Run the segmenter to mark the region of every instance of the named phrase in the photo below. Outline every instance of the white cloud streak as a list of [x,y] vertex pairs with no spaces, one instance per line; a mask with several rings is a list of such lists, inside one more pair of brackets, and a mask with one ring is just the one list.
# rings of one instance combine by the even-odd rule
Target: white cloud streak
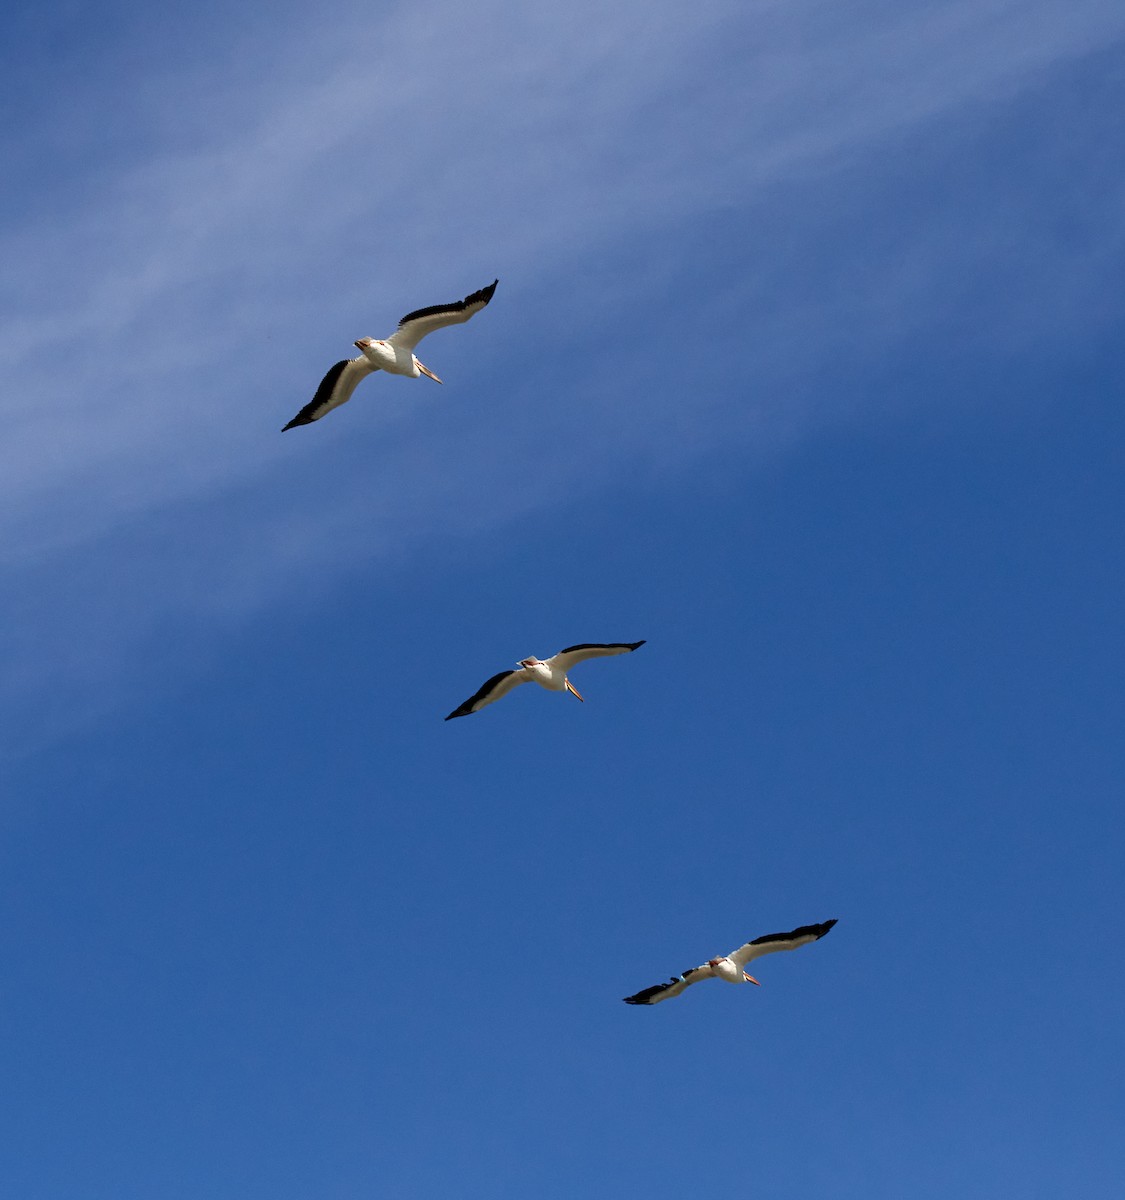
[[[473,476],[543,442],[566,425],[554,404],[523,424],[512,416],[558,387],[556,353],[645,302],[667,276],[658,263],[644,280],[590,279],[606,249],[760,201],[777,185],[821,174],[956,108],[1008,98],[1058,64],[1125,36],[1125,12],[1111,2],[955,1],[918,7],[814,2],[698,5],[580,4],[557,10],[522,4],[404,6],[379,22],[343,10],[323,17],[336,28],[365,28],[368,36],[330,54],[325,41],[292,56],[316,83],[246,83],[230,64],[198,81],[216,113],[255,114],[198,131],[189,150],[174,136],[175,113],[153,116],[169,146],[87,186],[49,225],[35,215],[0,236],[10,281],[0,345],[7,413],[0,457],[0,555],[35,588],[48,588],[78,555],[176,504],[198,503],[208,535],[189,550],[190,576],[233,580],[219,603],[163,565],[141,592],[146,619],[113,620],[113,584],[89,582],[93,603],[69,658],[34,636],[11,648],[8,692],[14,697],[43,676],[42,662],[94,680],[168,610],[248,611],[310,565],[345,560],[361,529],[395,528],[378,546],[387,554],[438,527]],[[377,379],[352,403],[376,406],[386,454],[378,480],[343,451],[342,424],[312,440],[276,432],[355,335],[386,332],[401,310],[480,286],[496,273],[503,279],[493,310],[442,343],[439,368],[470,396],[504,383],[502,431],[402,383]],[[690,430],[656,403],[647,435],[628,414],[603,347],[566,381],[567,416],[608,434],[627,419],[639,457],[665,461],[721,441],[737,427],[792,431],[765,407],[721,406]],[[459,509],[467,526],[509,521],[557,495],[531,481]],[[314,515],[286,501],[285,479],[325,470],[336,455],[337,508]],[[563,478],[605,479],[614,455],[583,446],[557,464]],[[613,352],[657,392],[659,380],[642,326]],[[584,313],[548,293],[581,262]],[[277,505],[267,537],[240,489],[258,488]],[[430,474],[424,495],[403,511],[403,484],[413,470]],[[773,314],[774,335],[785,340],[785,314]],[[33,611],[74,611],[56,598]],[[523,388],[511,379],[514,366],[529,372]],[[535,304],[559,309],[537,320]]]

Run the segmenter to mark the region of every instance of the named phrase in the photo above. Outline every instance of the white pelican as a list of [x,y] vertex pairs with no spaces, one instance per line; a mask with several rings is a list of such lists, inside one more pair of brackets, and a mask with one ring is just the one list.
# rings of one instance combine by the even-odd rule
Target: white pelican
[[678,995],[692,984],[714,977],[733,983],[749,982],[755,984],[760,982],[745,971],[745,966],[754,959],[777,951],[792,950],[820,939],[837,923],[835,918],[822,923],[800,927],[790,932],[765,935],[743,945],[726,956],[713,958],[703,965],[691,969],[665,983],[650,987],[623,999],[626,1003],[636,1005],[651,1005]]
[[440,379],[414,356],[413,350],[424,336],[444,326],[466,322],[490,302],[499,280],[495,280],[492,284],[457,302],[424,308],[410,313],[402,318],[395,333],[385,340],[362,338],[353,343],[362,352],[361,357],[336,363],[325,376],[311,401],[284,427],[283,431],[318,420],[332,410],[349,400],[359,382],[367,375],[381,369],[390,373],[417,378],[421,373],[441,384]]
[[581,644],[566,648],[546,661],[531,657],[520,661],[516,669],[501,672],[491,678],[472,696],[445,718],[447,720],[472,714],[506,695],[518,685],[533,681],[550,691],[568,691],[581,701],[582,697],[567,678],[568,671],[576,664],[591,658],[617,655],[633,651],[646,642],[642,640],[634,643],[598,644]]

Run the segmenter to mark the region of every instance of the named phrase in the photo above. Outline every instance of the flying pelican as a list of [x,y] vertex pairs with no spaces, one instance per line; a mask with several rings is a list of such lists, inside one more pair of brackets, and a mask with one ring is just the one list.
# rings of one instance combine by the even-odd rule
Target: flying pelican
[[581,701],[582,697],[567,678],[568,671],[578,663],[591,658],[617,655],[633,651],[646,642],[642,640],[634,643],[598,644],[581,644],[566,648],[546,661],[531,657],[519,661],[518,669],[503,671],[487,680],[477,692],[444,719],[448,720],[472,714],[506,695],[518,685],[533,681],[549,691],[568,691]]
[[823,923],[800,927],[790,932],[765,935],[743,945],[726,956],[713,958],[703,965],[691,969],[665,983],[650,987],[623,999],[626,1003],[636,1005],[651,1005],[678,995],[690,985],[715,976],[733,984],[747,982],[760,985],[759,981],[745,971],[745,966],[754,959],[777,951],[792,950],[815,941],[826,935],[838,921],[831,919]]
[[358,384],[365,376],[379,369],[395,374],[417,378],[421,373],[441,384],[440,379],[414,356],[413,351],[422,338],[439,328],[467,321],[490,302],[499,280],[495,280],[492,284],[456,302],[424,308],[410,313],[402,318],[395,333],[383,341],[365,337],[353,343],[361,352],[361,357],[338,362],[325,375],[312,400],[284,427],[283,431],[318,420],[332,410],[349,400]]

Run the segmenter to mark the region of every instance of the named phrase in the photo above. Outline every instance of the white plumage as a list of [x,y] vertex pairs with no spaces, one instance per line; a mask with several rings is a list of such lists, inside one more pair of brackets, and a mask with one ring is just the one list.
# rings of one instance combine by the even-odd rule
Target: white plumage
[[516,669],[501,672],[491,678],[471,697],[445,718],[447,720],[472,714],[506,695],[518,685],[534,681],[547,690],[556,691],[568,691],[580,700],[584,699],[567,678],[568,671],[576,664],[590,658],[617,655],[633,651],[646,642],[642,640],[634,643],[596,644],[581,644],[566,648],[546,661],[531,657],[520,661]]
[[835,918],[820,924],[804,926],[789,932],[765,935],[743,945],[726,956],[711,959],[706,963],[671,978],[668,982],[650,987],[624,999],[626,1003],[637,1005],[651,1005],[678,995],[691,985],[709,978],[720,978],[730,983],[759,982],[745,971],[746,965],[754,959],[777,951],[792,950],[815,941],[824,936],[837,922]]
[[439,328],[467,321],[490,302],[498,283],[495,279],[492,284],[456,302],[421,309],[403,316],[395,333],[386,339],[361,338],[354,343],[361,351],[361,358],[339,361],[328,371],[310,402],[284,427],[283,431],[318,420],[350,399],[358,383],[376,370],[416,378],[423,373],[440,384],[440,379],[415,357],[413,351],[422,338]]

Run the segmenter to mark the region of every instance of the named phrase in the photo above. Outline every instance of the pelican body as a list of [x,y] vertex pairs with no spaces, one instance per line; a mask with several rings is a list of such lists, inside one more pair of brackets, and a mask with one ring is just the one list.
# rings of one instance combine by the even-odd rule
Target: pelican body
[[518,665],[529,673],[528,679],[551,691],[569,691],[581,701],[583,698],[569,681],[565,666],[552,660],[539,660],[533,656],[520,661]]
[[635,643],[595,644],[582,644],[566,648],[548,660],[529,657],[519,661],[516,669],[501,672],[491,678],[471,697],[444,719],[448,720],[472,714],[501,698],[518,685],[534,681],[548,691],[569,692],[580,701],[584,699],[568,678],[568,671],[577,663],[596,657],[613,656],[634,651],[645,643],[641,640]]
[[394,344],[389,340],[378,340],[370,338],[362,338],[353,343],[362,353],[370,370],[383,370],[389,373],[415,378],[423,374],[439,383],[443,382],[431,371],[406,347]]
[[699,967],[692,968],[662,984],[655,985],[623,999],[627,1003],[633,1005],[652,1005],[681,994],[688,987],[709,978],[717,978],[733,984],[750,983],[760,986],[759,981],[745,970],[746,965],[756,958],[779,951],[789,951],[814,942],[826,935],[837,922],[835,918],[822,923],[799,927],[791,931],[765,935],[746,943],[726,956],[715,957]]
[[737,984],[747,982],[758,984],[757,980],[739,967],[730,957],[722,957],[709,960],[707,965],[711,968],[712,976],[723,980],[727,982]]
[[402,317],[396,332],[386,339],[361,338],[353,343],[361,352],[361,357],[335,363],[323,378],[312,400],[290,421],[283,427],[283,431],[319,420],[329,412],[348,401],[361,381],[377,370],[412,378],[424,375],[440,384],[442,380],[420,361],[413,352],[420,340],[435,330],[451,325],[465,322],[489,304],[497,285],[495,279],[492,284],[458,301],[417,310]]

